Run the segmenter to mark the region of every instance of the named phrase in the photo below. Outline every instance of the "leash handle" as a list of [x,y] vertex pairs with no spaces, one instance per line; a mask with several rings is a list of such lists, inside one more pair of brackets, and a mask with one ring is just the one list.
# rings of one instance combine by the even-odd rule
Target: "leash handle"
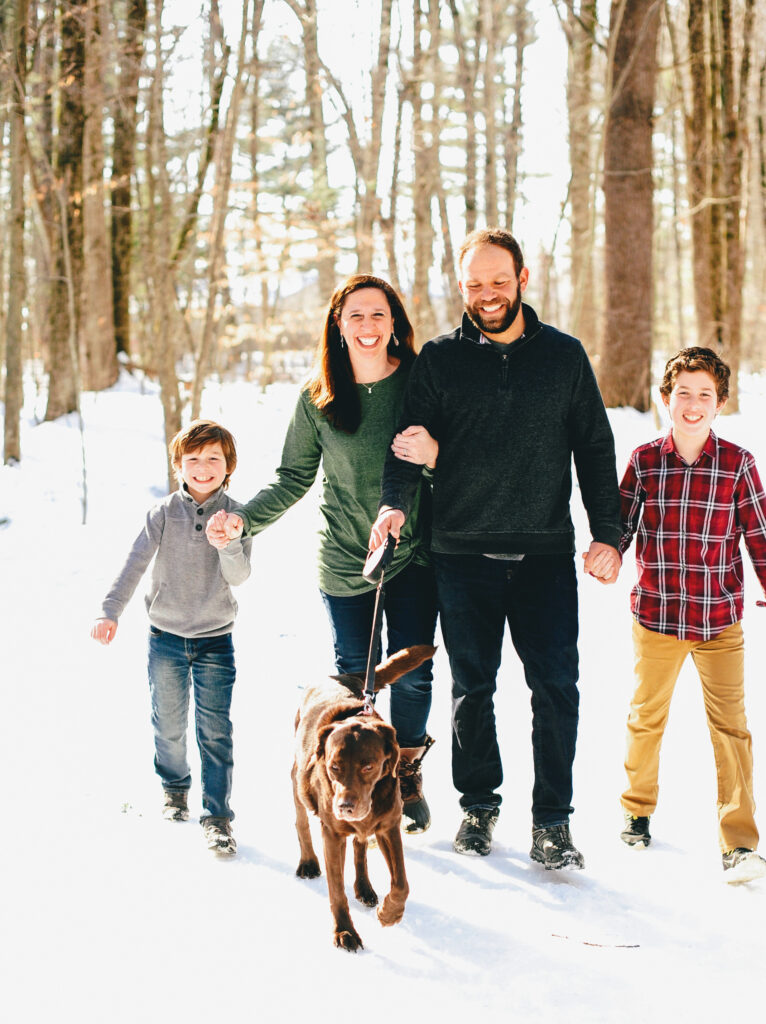
[[363,577],[370,582],[378,582],[382,577],[384,572],[390,565],[393,559],[397,542],[396,538],[389,532],[383,545],[368,553],[362,573]]

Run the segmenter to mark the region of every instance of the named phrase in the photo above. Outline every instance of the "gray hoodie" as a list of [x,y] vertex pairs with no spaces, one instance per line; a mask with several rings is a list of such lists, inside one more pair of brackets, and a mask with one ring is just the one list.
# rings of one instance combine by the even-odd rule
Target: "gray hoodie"
[[111,587],[102,605],[102,616],[117,622],[155,554],[151,583],[145,601],[151,624],[161,630],[188,638],[198,638],[225,634],[232,630],[238,608],[230,587],[241,584],[249,577],[251,540],[233,540],[224,550],[217,550],[207,540],[205,526],[209,518],[221,508],[231,513],[242,507],[220,488],[200,506],[184,488],[172,493],[148,512],[145,525],[135,541],[124,565]]

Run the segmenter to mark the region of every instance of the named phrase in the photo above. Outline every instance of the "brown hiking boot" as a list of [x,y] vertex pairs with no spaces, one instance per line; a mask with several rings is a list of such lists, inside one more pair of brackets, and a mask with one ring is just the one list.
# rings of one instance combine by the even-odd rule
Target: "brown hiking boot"
[[403,831],[408,834],[418,834],[424,832],[430,827],[431,821],[430,811],[422,790],[422,782],[421,765],[423,758],[435,741],[426,734],[423,745],[417,747],[400,749],[399,778],[403,807]]

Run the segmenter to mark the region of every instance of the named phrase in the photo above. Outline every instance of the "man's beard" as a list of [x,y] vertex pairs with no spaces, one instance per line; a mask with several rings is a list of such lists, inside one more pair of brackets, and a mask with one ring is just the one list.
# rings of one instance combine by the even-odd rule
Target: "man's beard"
[[522,298],[520,289],[517,284],[517,290],[515,298],[512,303],[504,298],[500,299],[505,305],[505,312],[499,310],[495,317],[500,316],[501,320],[489,320],[484,317],[476,306],[470,306],[465,301],[464,306],[466,312],[475,325],[485,334],[500,334],[508,330],[515,320],[521,307]]

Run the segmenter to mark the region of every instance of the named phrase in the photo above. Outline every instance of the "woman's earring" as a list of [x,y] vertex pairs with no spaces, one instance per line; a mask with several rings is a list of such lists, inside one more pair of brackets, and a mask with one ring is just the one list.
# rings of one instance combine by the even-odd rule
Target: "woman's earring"
[[394,333],[392,331],[391,337],[391,341],[392,341],[394,345],[398,347],[399,343],[399,342]]
[[341,349],[343,349],[345,345],[345,341],[344,337],[341,333],[340,336],[340,345]]

